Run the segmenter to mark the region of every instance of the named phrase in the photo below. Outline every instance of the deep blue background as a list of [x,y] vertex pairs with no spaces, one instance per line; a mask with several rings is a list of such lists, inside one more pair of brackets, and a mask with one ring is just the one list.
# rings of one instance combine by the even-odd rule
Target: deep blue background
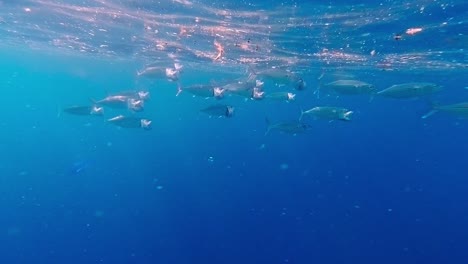
[[[255,102],[232,98],[225,99],[236,106],[236,115],[230,119],[210,118],[197,110],[214,102],[184,94],[175,98],[176,84],[165,82],[153,83],[135,80],[135,71],[141,65],[131,60],[120,61],[11,49],[0,52],[0,82],[2,93],[0,134],[0,263],[356,263],[468,263],[468,158],[467,121],[442,113],[427,119],[419,118],[429,110],[429,101],[452,103],[468,100],[466,69],[411,71],[351,70],[357,79],[373,83],[379,89],[407,81],[428,81],[443,85],[444,90],[430,98],[402,101],[376,97],[371,102],[367,96],[335,97],[317,97],[314,93],[320,71],[311,71],[305,78],[309,89],[298,93],[298,101],[293,103]],[[72,104],[88,104],[91,98],[100,98],[110,92],[135,88],[149,88],[152,98],[142,116],[152,118],[154,127],[152,131],[118,129],[99,118],[64,115],[59,109]],[[309,121],[312,127],[307,133],[294,136],[273,131],[265,136],[265,116],[275,122],[298,118],[301,108],[330,104],[344,106],[355,111],[352,122]],[[201,83],[213,80],[213,74],[192,72],[186,68],[185,82]],[[388,51],[399,52],[403,47],[389,41]],[[76,173],[76,166],[83,166],[82,172]],[[117,112],[105,112],[108,118]]]

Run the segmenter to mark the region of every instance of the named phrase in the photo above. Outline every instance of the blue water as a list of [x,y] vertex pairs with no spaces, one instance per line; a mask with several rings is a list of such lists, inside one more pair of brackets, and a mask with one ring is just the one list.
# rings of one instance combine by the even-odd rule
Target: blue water
[[[0,130],[0,263],[317,263],[329,264],[348,263],[468,263],[468,120],[445,113],[438,113],[426,119],[421,118],[434,102],[446,104],[468,101],[467,46],[467,4],[463,1],[420,1],[385,1],[380,4],[362,1],[328,1],[322,4],[303,1],[235,3],[228,1],[209,2],[197,1],[131,1],[127,3],[90,1],[0,1],[0,85],[2,92]],[[163,80],[136,79],[135,73],[149,62],[172,66],[172,51],[185,67],[180,79],[182,85],[213,83],[244,77],[251,63],[258,67],[284,66],[302,75],[308,86],[303,92],[267,83],[272,91],[287,90],[297,94],[294,102],[258,101],[231,96],[218,100],[195,97],[185,92],[176,97],[177,83]],[[316,94],[319,86],[341,78],[351,78],[374,84],[378,90],[404,82],[433,82],[443,86],[443,90],[429,97],[401,100],[363,95],[343,96]],[[134,114],[126,110],[106,109],[104,117],[66,115],[62,109],[71,105],[87,105],[112,93],[134,89],[148,90],[152,95],[143,112]],[[295,135],[267,130],[266,118],[275,122],[299,119],[301,107],[307,109],[318,105],[334,105],[347,107],[355,112],[351,122],[307,119],[310,130]],[[118,113],[152,119],[153,130],[119,128],[105,121]],[[216,102],[236,106],[233,118],[210,117],[199,110]],[[163,51],[153,48],[158,41],[178,43],[180,48]],[[214,40],[226,47],[222,59],[215,60]],[[234,42],[259,45],[258,51],[235,49]],[[180,25],[190,28],[197,17],[202,21],[188,36],[181,33]],[[422,31],[412,36],[404,30],[421,27]],[[395,40],[394,35],[403,35],[403,40]]]

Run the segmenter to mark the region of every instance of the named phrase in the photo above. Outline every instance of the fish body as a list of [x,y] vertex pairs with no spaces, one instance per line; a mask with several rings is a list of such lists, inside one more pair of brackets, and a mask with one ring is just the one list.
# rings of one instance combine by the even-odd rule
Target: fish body
[[232,91],[231,93],[251,99],[258,100],[259,100],[263,99],[265,92],[260,88],[254,87],[249,89],[243,90]]
[[129,91],[124,91],[113,94],[111,95],[114,96],[122,96],[135,99],[138,100],[148,101],[150,98],[150,92],[148,91],[135,91],[131,90]]
[[462,118],[468,118],[468,102],[463,102],[454,104],[446,105],[437,105],[433,106],[431,111],[423,116],[421,117],[424,119],[429,117],[438,112],[444,112],[449,113]]
[[272,93],[268,93],[265,95],[265,99],[275,100],[284,101],[294,101],[295,99],[296,94],[289,92],[276,92]]
[[301,77],[294,73],[290,71],[284,69],[278,68],[270,68],[272,69],[267,69],[259,71],[251,70],[252,72],[248,80],[257,79],[266,80],[270,80],[279,84],[291,85],[297,90],[301,90],[305,89],[306,85],[305,81]]
[[224,117],[232,117],[234,113],[234,107],[232,106],[220,104],[216,104],[200,110],[200,111],[205,113],[211,116]]
[[131,98],[132,97],[121,95],[110,95],[103,99],[95,102],[95,104],[118,109],[123,108],[127,108],[129,98],[130,100]]
[[351,120],[351,116],[354,112],[344,108],[338,107],[318,106],[320,107],[315,107],[308,110],[304,111],[301,112],[300,120],[302,120],[303,116],[308,115],[306,116],[311,116],[315,118],[330,120],[338,120],[349,121]]
[[224,89],[220,87],[216,87],[212,85],[192,85],[194,86],[190,86],[183,88],[179,87],[179,90],[178,95],[181,91],[185,91],[190,93],[196,96],[205,97],[205,98],[212,97],[219,99],[223,98],[225,90]]
[[152,121],[148,119],[145,119],[132,116],[128,116],[118,115],[118,116],[111,118],[107,120],[108,122],[120,127],[127,128],[142,128],[145,130],[151,130],[151,125]]
[[173,68],[166,67],[160,66],[148,66],[141,70],[142,71],[137,71],[137,76],[140,77],[144,77],[152,79],[167,79],[170,81],[178,81],[179,79],[179,75],[183,67],[179,63],[175,63]]
[[251,89],[257,86],[255,81],[251,81],[239,80],[238,81],[234,81],[221,86],[221,88],[229,92],[236,93],[236,92],[240,92]]
[[375,89],[373,85],[361,81],[353,80],[339,80],[324,85],[324,88],[331,90],[339,94],[347,95],[366,94],[371,94],[375,92]]
[[390,98],[398,99],[402,99],[415,98],[429,95],[434,93],[440,91],[442,87],[436,84],[430,83],[421,83],[413,82],[411,83],[407,83],[394,85],[388,88],[381,91],[377,92],[377,96],[378,95]]
[[73,106],[63,109],[63,111],[69,114],[87,116],[102,116],[103,114],[103,107],[101,107],[93,105],[94,106]]
[[112,95],[100,100],[95,102],[96,105],[99,105],[112,108],[119,109],[128,109],[137,112],[143,111],[144,107],[144,101],[140,99],[136,99],[132,97],[124,95]]
[[271,130],[277,130],[285,133],[294,134],[303,133],[307,131],[310,127],[310,126],[306,124],[299,121],[291,121],[274,123],[270,123],[270,121],[266,118],[267,127],[267,131],[265,133],[266,136]]

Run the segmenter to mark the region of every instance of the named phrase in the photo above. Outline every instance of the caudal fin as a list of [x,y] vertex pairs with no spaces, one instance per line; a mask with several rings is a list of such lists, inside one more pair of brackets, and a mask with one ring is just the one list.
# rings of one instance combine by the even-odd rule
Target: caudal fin
[[343,114],[343,118],[342,119],[346,121],[350,121],[351,119],[351,115],[355,112],[351,111],[348,111]]
[[177,91],[176,96],[179,96],[182,91],[183,91],[181,86],[180,82],[177,82]]
[[269,117],[265,117],[265,120],[267,127],[265,134],[264,134],[265,136],[270,132],[271,128],[271,123],[269,119],[267,118]]
[[255,69],[254,69],[252,65],[248,65],[248,79],[246,80],[251,81],[252,81],[256,79],[257,75],[257,73]]
[[305,113],[305,112],[302,107],[300,107],[301,115],[300,113],[299,121],[302,121],[303,117]]
[[431,116],[439,111],[437,108],[437,106],[438,104],[431,101],[427,102],[429,103],[431,110],[422,116],[420,117],[423,119],[425,119]]
[[420,117],[423,119],[425,119],[429,117],[438,112],[438,110],[434,109],[430,111],[429,112],[422,116]]

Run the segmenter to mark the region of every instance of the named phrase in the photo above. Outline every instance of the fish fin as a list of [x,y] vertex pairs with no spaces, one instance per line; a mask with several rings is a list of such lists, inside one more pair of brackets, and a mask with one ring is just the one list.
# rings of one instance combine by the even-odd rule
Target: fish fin
[[313,93],[317,95],[317,99],[321,98],[320,97],[320,91],[322,87],[322,83],[321,79],[319,79],[319,83],[317,87],[317,88]]
[[174,68],[176,71],[181,73],[183,69],[183,65],[178,62],[175,62],[174,64]]
[[439,105],[439,103],[429,100],[427,102],[429,106],[430,110],[429,112],[428,112],[422,116],[420,117],[423,119],[425,119],[431,116],[439,111],[437,108]]
[[249,64],[248,67],[247,74],[248,72],[248,77],[247,81],[251,81],[255,79],[257,75],[257,72],[252,65]]
[[181,86],[180,82],[177,82],[177,91],[176,96],[179,96],[182,91],[183,91]]
[[344,113],[343,118],[343,120],[347,121],[351,121],[352,120],[351,117],[351,115],[355,112],[351,111],[346,111],[348,112]]
[[301,113],[299,119],[299,121],[302,121],[304,114],[305,113],[301,105],[300,108]]
[[264,134],[265,136],[270,132],[271,128],[271,123],[269,119],[267,118],[269,117],[265,117],[265,120],[267,127],[265,134]]
[[438,110],[434,109],[430,111],[429,112],[422,116],[420,117],[423,119],[425,119],[429,117],[438,112]]
[[60,118],[61,117],[62,109],[58,104],[57,106],[57,118]]

